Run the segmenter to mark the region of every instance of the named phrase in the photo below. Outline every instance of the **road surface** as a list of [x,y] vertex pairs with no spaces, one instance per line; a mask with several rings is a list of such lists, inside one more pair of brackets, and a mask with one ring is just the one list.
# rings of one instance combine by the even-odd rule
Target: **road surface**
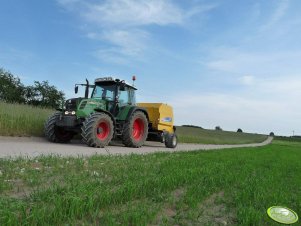
[[254,144],[232,145],[218,145],[196,144],[186,144],[182,143],[178,145],[175,149],[165,148],[164,144],[157,142],[146,142],[146,145],[140,148],[132,148],[124,147],[122,144],[115,142],[105,148],[93,148],[89,147],[84,144],[79,140],[74,140],[69,143],[65,144],[52,143],[48,142],[45,138],[33,137],[0,137],[0,158],[35,157],[45,155],[57,155],[65,157],[70,156],[89,156],[97,154],[108,155],[129,154],[133,153],[138,154],[142,154],[158,152],[162,151],[169,152],[181,151],[202,150],[223,149],[227,148],[250,147],[254,147],[266,145],[272,141],[273,137],[268,137],[268,139],[261,143]]

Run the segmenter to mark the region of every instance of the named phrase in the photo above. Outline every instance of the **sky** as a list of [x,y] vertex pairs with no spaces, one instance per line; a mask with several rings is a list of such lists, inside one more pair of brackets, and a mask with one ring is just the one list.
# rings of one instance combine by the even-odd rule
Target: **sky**
[[47,80],[53,85],[65,92],[67,98],[76,97],[74,93],[74,84],[84,82],[87,77],[91,82],[98,77],[113,76],[131,82],[132,75],[136,75],[137,98],[138,102],[160,102],[173,105],[176,125],[190,124],[210,129],[220,126],[223,130],[234,131],[240,128],[245,132],[266,134],[273,132],[277,135],[301,135],[301,1],[297,0],[223,0],[83,0],[11,0],[1,2],[0,25],[0,67],[20,77],[23,84],[31,84],[35,81]]

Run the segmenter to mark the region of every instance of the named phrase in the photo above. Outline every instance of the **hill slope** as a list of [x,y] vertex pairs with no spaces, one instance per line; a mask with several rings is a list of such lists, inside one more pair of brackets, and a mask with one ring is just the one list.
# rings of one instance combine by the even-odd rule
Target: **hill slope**
[[203,129],[199,128],[187,127],[179,126],[181,127],[177,127],[177,135],[178,133],[179,142],[186,143],[192,143],[215,144],[237,144],[256,143],[263,142],[268,137],[265,135],[245,133],[241,133],[225,131],[220,131]]

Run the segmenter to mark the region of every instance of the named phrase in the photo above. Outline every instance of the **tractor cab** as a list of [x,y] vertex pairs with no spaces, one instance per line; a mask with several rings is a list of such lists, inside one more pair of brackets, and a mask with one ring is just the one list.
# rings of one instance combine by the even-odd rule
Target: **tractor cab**
[[102,100],[106,102],[107,109],[111,114],[116,115],[117,115],[121,107],[132,105],[136,105],[135,90],[137,90],[134,86],[130,85],[123,80],[115,79],[111,77],[105,77],[103,78],[99,78],[95,80],[95,84],[91,96],[92,99],[98,99]]

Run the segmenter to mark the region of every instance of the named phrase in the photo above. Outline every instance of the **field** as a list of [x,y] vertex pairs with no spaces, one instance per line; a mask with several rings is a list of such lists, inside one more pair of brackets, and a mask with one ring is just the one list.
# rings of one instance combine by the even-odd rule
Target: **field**
[[[43,109],[25,105],[11,104],[7,104],[0,101],[0,136],[43,136],[43,129],[45,120],[54,112],[54,110],[48,109]],[[180,142],[191,143],[218,144],[232,144],[255,143],[261,142],[265,140],[267,136],[255,134],[241,133],[221,131],[209,130],[196,128],[184,127],[177,127],[177,132]]]
[[187,143],[191,143],[214,144],[237,144],[258,143],[263,142],[268,137],[265,135],[245,133],[241,133],[225,131],[208,130],[206,129],[187,127],[177,127],[177,133],[179,138],[179,142]]
[[267,208],[274,205],[282,205],[294,209],[300,216],[301,206],[301,142],[276,141],[270,145],[256,148],[247,148],[202,152],[159,153],[147,155],[113,156],[96,156],[89,158],[72,158],[42,157],[34,159],[0,160],[0,225],[124,225],[279,225],[268,218],[266,214]]
[[53,112],[53,110],[34,107],[26,105],[10,104],[4,103],[0,101],[0,135],[5,136],[43,136],[43,128],[45,119]]

